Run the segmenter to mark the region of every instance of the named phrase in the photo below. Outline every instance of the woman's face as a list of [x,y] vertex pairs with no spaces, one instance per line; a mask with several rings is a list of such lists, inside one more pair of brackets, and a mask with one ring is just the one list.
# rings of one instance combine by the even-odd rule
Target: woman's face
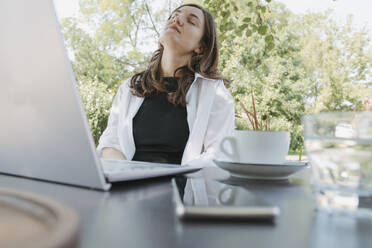
[[203,36],[204,32],[204,15],[201,9],[189,6],[184,6],[179,9],[173,12],[171,17],[167,22],[164,30],[160,37],[159,42],[165,47],[177,51],[178,54],[185,55],[192,54],[193,52],[200,53],[200,42]]

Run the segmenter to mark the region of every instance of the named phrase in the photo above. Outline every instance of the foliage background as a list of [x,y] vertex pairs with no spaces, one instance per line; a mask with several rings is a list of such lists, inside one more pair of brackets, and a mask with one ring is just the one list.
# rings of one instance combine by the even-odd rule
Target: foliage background
[[[363,110],[365,101],[372,97],[372,54],[370,36],[367,30],[354,24],[352,18],[348,19],[345,25],[336,24],[330,17],[330,11],[300,15],[293,14],[282,4],[272,0],[204,0],[195,2],[201,4],[211,12],[217,24],[220,46],[220,70],[232,83],[229,89],[236,101],[236,125],[238,129],[252,129],[251,125],[240,104],[252,112],[252,92],[254,96],[259,119],[272,130],[289,130],[291,134],[291,151],[302,151],[303,145],[301,118],[303,114],[325,111],[348,111]],[[156,48],[156,43],[165,21],[172,10],[185,1],[158,0],[152,4],[145,0],[79,0],[81,14],[77,17],[63,19],[62,24],[64,35],[94,138],[96,142],[106,126],[109,110],[117,87],[134,72],[144,69],[151,54],[149,44]]]

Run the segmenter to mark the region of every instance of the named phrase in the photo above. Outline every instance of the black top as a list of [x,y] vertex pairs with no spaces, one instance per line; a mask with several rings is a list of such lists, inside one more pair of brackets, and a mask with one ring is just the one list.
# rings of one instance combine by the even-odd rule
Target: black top
[[[180,106],[176,106],[169,102],[167,98],[168,92],[158,92],[145,98],[142,104],[133,120],[133,133],[136,149],[133,159],[137,161],[159,162],[180,164],[182,159],[183,152],[189,136],[189,129],[187,121],[187,112],[186,107]],[[176,78],[164,78],[169,92],[175,91],[177,87],[178,82]]]

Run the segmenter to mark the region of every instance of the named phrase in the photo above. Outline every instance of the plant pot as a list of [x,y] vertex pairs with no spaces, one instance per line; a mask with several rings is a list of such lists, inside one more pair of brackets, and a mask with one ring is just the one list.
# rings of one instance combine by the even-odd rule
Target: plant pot
[[290,133],[287,131],[261,131],[239,130],[235,130],[233,136],[229,136],[222,139],[220,146],[221,151],[231,162],[262,164],[281,164],[285,162],[285,159],[288,153],[290,142]]

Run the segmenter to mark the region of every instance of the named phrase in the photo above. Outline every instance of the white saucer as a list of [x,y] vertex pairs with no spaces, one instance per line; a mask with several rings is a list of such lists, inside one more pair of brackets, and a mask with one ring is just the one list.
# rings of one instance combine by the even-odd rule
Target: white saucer
[[230,172],[231,176],[235,177],[251,179],[277,180],[281,180],[286,179],[292,174],[308,166],[308,162],[303,162],[287,161],[281,164],[248,164],[232,162],[214,160],[215,163],[221,168],[229,172]]

